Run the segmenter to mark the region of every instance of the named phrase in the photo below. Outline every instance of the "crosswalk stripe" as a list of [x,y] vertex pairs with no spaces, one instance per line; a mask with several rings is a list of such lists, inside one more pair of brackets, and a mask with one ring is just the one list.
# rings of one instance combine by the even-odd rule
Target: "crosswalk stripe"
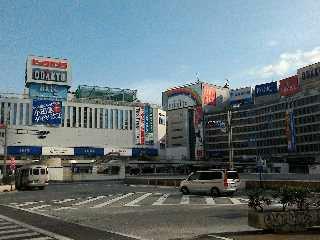
[[46,207],[50,207],[52,205],[39,205],[41,206],[31,207],[33,208],[28,208],[28,210],[33,211],[34,210],[38,210]]
[[0,231],[0,234],[5,234],[19,232],[25,232],[30,230],[23,228],[19,229],[13,229]]
[[16,225],[12,225],[8,226],[2,226],[1,225],[0,230],[10,229],[17,228],[20,226]]
[[157,201],[152,204],[153,205],[163,205],[163,204],[167,198],[168,198],[170,194],[165,193],[165,194],[162,195]]
[[181,199],[180,204],[184,205],[185,204],[189,204],[190,202],[190,197],[186,195],[183,195]]
[[215,205],[216,204],[215,200],[211,197],[206,197],[205,200],[206,200],[206,204],[209,205]]
[[134,194],[135,193],[129,193],[124,195],[123,195],[113,199],[109,200],[106,202],[104,202],[100,204],[90,207],[92,208],[100,208],[111,204],[125,198],[130,196]]
[[7,225],[11,225],[11,223],[9,222],[0,222],[0,226]]
[[70,198],[70,199],[56,200],[52,202],[59,204],[65,203],[76,200],[77,199],[74,199]]
[[16,207],[24,207],[30,205],[37,204],[38,203],[42,203],[45,201],[36,201],[34,202],[26,202],[22,204],[16,204]]
[[75,204],[72,205],[74,206],[78,206],[92,202],[106,197],[107,196],[97,196],[99,197],[91,198],[90,199],[80,202],[79,202]]
[[235,198],[229,198],[230,201],[234,204],[242,204],[242,203],[239,199]]
[[56,211],[66,210],[68,209],[75,210],[79,208],[77,208],[66,206],[67,207],[62,207],[54,209]]
[[123,206],[141,206],[137,204],[139,202],[143,200],[149,196],[153,194],[151,193],[147,193],[143,195],[128,203]]
[[53,238],[50,237],[39,237],[30,239],[31,240],[49,240]]
[[34,232],[32,233],[17,234],[5,236],[0,237],[0,240],[3,240],[16,238],[29,237],[36,236],[40,235],[40,233]]

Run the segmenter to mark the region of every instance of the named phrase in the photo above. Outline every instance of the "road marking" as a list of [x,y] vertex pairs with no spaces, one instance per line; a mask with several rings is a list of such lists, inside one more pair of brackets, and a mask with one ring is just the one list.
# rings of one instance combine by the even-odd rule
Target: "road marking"
[[0,230],[3,230],[16,228],[20,227],[16,225],[11,225],[9,226],[2,226],[1,225]]
[[28,208],[28,210],[32,211],[37,210],[48,207],[52,206],[50,205],[39,205],[41,206],[31,207],[33,208]]
[[207,205],[215,205],[216,204],[215,200],[211,197],[206,197],[205,200]]
[[62,207],[54,209],[52,210],[57,211],[70,209],[73,210],[77,210],[78,208],[71,207],[65,206],[67,207]]
[[55,200],[52,202],[59,204],[65,203],[76,200],[77,199],[64,199],[62,200]]
[[233,239],[219,236],[215,235],[209,235],[207,236],[212,237],[223,240],[233,240]]
[[134,194],[135,193],[129,193],[124,195],[123,195],[113,199],[109,200],[106,202],[104,202],[100,204],[90,207],[91,208],[100,208],[111,204],[125,198],[130,196]]
[[0,226],[7,225],[11,225],[11,223],[2,221],[0,222]]
[[180,204],[184,205],[185,204],[189,204],[190,202],[190,197],[186,195],[183,195],[181,199]]
[[163,204],[167,198],[168,198],[170,194],[165,193],[165,194],[162,195],[157,201],[152,204],[153,205],[163,205]]
[[47,237],[39,237],[37,238],[33,238],[29,240],[49,240],[53,238]]
[[143,200],[149,196],[153,194],[151,193],[145,193],[145,194],[128,203],[123,206],[141,206],[138,204],[137,203]]
[[239,199],[235,198],[229,198],[230,201],[234,204],[243,204]]
[[[61,236],[61,235],[50,232],[43,229],[38,228],[34,226],[29,225],[24,223],[10,218],[0,214],[0,219],[3,219],[7,221],[18,225],[22,227],[36,232],[50,237],[59,240],[74,240],[72,239],[67,237]],[[49,216],[49,217],[54,218],[53,216]]]
[[26,237],[39,236],[40,234],[41,233],[34,232],[32,233],[17,234],[6,236],[4,236],[0,237],[0,240],[4,240],[8,239],[19,238]]
[[26,202],[21,204],[17,204],[14,206],[21,207],[22,207],[35,204],[39,203],[43,203],[45,201],[36,201],[34,202]]
[[10,230],[6,230],[0,231],[0,234],[4,234],[11,233],[29,231],[28,229],[23,228],[21,229],[15,229],[11,230],[13,229]]
[[73,204],[73,206],[78,206],[92,202],[106,197],[107,196],[97,196],[99,197],[91,198],[89,199],[84,201]]

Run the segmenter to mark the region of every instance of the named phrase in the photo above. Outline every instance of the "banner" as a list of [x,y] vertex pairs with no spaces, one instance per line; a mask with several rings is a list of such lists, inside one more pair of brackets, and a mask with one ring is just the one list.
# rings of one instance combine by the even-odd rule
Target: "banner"
[[8,145],[7,150],[8,155],[41,155],[42,153],[42,148],[39,146],[9,146]]
[[202,99],[203,105],[209,105],[216,106],[216,89],[214,87],[207,84],[204,84],[203,89]]
[[126,148],[122,148],[106,147],[108,148],[104,148],[104,155],[111,155],[124,156],[128,156],[128,157],[132,156],[132,149]]
[[301,90],[299,85],[298,76],[293,76],[282,80],[280,80],[280,84],[279,89],[281,97],[282,96],[289,96],[293,95]]
[[135,109],[135,138],[136,136],[135,144],[140,144],[141,140],[140,131],[140,109],[141,108],[137,107]]
[[61,108],[62,110],[61,104],[62,103],[58,101],[46,100],[38,100],[34,99],[33,101],[32,112],[32,123],[35,124],[56,125],[62,124],[61,123],[61,119],[62,115]]
[[296,150],[296,135],[294,118],[294,114],[292,110],[290,110],[286,112],[285,119],[285,130],[287,138],[288,147],[288,151],[291,152],[295,152]]
[[145,144],[145,123],[144,125],[145,119],[144,108],[140,108],[139,114],[140,126],[140,130],[139,128],[140,134],[140,144],[143,145]]
[[71,156],[74,155],[74,150],[73,148],[59,147],[42,147],[42,155],[67,155]]
[[145,129],[144,127],[145,135],[145,144],[148,145],[152,145],[154,144],[153,127],[153,109],[149,106],[145,106],[144,110],[145,120],[144,118],[145,124]]
[[272,82],[263,84],[259,85],[256,85],[255,88],[255,95],[256,97],[268,95],[274,94],[278,92],[277,86],[277,82]]
[[51,84],[46,84],[30,83],[29,86],[29,97],[32,98],[52,99],[66,100],[67,98],[68,88],[67,86],[63,86]]
[[77,156],[103,156],[104,154],[104,150],[103,148],[87,147],[74,147],[74,155]]

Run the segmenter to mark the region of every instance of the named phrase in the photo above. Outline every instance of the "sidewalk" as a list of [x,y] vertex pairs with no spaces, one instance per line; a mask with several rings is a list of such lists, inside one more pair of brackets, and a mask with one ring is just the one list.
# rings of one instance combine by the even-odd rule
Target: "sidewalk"
[[[11,190],[11,185],[0,185],[0,193],[5,192],[10,192]],[[12,185],[12,191],[16,190],[15,189],[15,185]]]

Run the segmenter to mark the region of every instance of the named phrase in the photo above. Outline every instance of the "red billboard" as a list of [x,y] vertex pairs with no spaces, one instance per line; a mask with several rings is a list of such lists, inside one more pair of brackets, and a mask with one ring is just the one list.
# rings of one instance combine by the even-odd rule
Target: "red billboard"
[[215,87],[207,85],[206,83],[203,87],[203,92],[202,97],[203,101],[203,105],[211,105],[215,106],[216,104],[216,91]]
[[283,96],[290,96],[295,94],[301,90],[299,85],[298,76],[296,75],[282,80],[280,80],[280,88],[279,86],[280,91],[280,95]]

